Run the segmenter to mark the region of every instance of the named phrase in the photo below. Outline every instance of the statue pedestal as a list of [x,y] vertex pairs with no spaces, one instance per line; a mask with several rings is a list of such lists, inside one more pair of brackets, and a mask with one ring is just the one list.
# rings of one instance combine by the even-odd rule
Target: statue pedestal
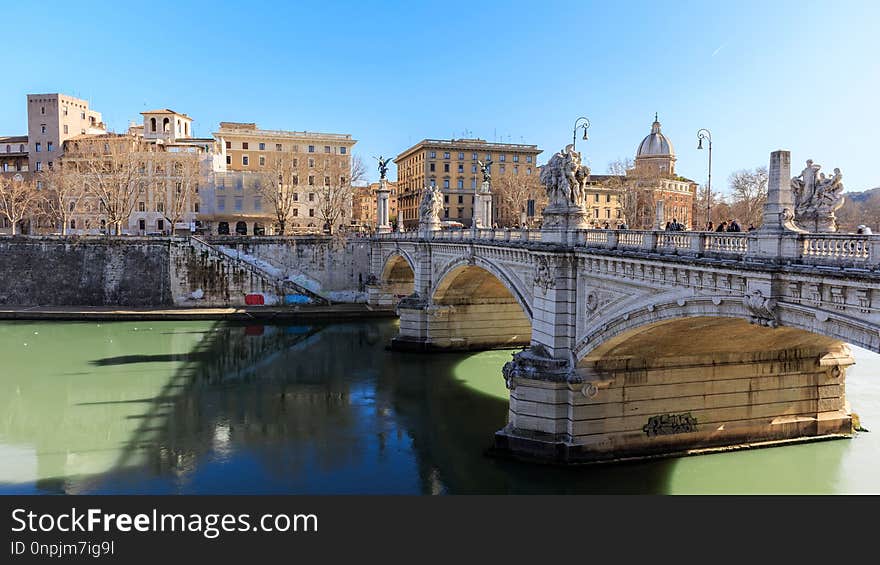
[[474,212],[474,226],[477,228],[492,228],[492,194],[490,190],[489,182],[484,181],[481,186],[481,190],[476,194]]
[[418,229],[419,233],[419,237],[429,239],[433,237],[433,233],[441,230],[441,224],[438,218],[434,220],[421,220]]
[[576,231],[588,228],[588,213],[583,207],[571,205],[561,205],[555,204],[545,208],[542,214],[543,218],[541,230],[542,242],[566,244],[573,244],[577,242]]

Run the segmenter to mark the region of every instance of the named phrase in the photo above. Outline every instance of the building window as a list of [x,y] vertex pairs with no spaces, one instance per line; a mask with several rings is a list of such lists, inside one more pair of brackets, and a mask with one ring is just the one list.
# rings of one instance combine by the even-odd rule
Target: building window
[[444,159],[449,159],[450,157],[450,153],[448,152],[444,152]]
[[513,158],[513,162],[519,162],[519,157],[518,155],[514,155]]
[[463,173],[463,166],[464,165],[460,164],[458,166],[458,173]]
[[530,175],[532,171],[531,167],[527,168],[527,174]]
[[445,208],[444,211],[444,218],[448,218],[449,216],[449,208]]
[[504,166],[503,164],[499,166],[499,172],[501,173],[505,173],[505,164]]
[[63,125],[63,132],[64,134],[68,134],[68,125],[64,124],[66,125]]
[[464,154],[463,152],[459,152],[458,154],[458,158],[459,160],[463,160],[464,158]]
[[434,163],[430,163],[429,166],[429,171],[431,172],[435,172],[435,165]]
[[157,231],[164,231],[164,221],[163,219],[159,219],[158,221],[157,219]]
[[474,179],[472,179],[472,184],[471,188],[474,189],[476,189],[476,180]]
[[444,179],[443,183],[443,188],[449,189],[449,181],[448,179]]
[[231,164],[231,157],[232,156],[228,155],[226,157],[226,163],[227,165]]
[[41,106],[41,115],[44,115],[45,113],[45,106]]
[[231,141],[226,141],[225,143],[226,149],[231,149],[232,147]]
[[298,202],[299,200],[298,196],[300,195],[298,193],[294,193],[293,196],[293,200],[294,202]]
[[463,195],[458,195],[458,202],[459,204],[463,204]]
[[461,179],[460,178],[457,182],[457,186],[459,189],[463,189],[464,187],[464,181]]
[[315,212],[314,208],[310,208],[309,211],[309,217],[313,217],[315,216]]
[[36,171],[42,171],[42,162],[38,161],[36,163]]
[[275,150],[279,152],[282,151],[282,144],[276,144],[275,146]]
[[315,146],[313,145],[309,145],[308,148],[308,152],[310,153],[314,153],[315,151]]
[[449,195],[447,194],[445,195],[444,196],[444,203],[449,203]]
[[[298,184],[298,175],[293,175],[292,178],[292,184],[293,186],[297,186]],[[297,198],[297,196],[295,193],[294,195],[294,200],[298,199]]]
[[63,109],[63,115],[66,116],[68,115],[68,109],[66,105],[65,105]]
[[431,151],[429,154],[429,155],[431,159],[435,159],[436,157],[436,153],[435,151]]
[[259,149],[260,151],[264,151],[265,149],[265,143],[261,142],[259,144]]
[[502,154],[501,156],[500,154],[500,160],[501,162],[505,162],[506,160],[506,155]]
[[35,145],[35,152],[41,152],[41,143],[37,142]]
[[293,214],[291,214],[295,217],[298,217],[298,209],[293,209]]
[[331,153],[331,146],[324,146],[324,153],[327,154]]
[[44,134],[45,134],[47,130],[46,125],[47,124],[41,124],[40,129],[41,127],[41,133]]
[[315,193],[309,193],[308,195],[308,199],[311,203],[312,202],[315,200]]
[[474,160],[474,161],[478,160],[478,155],[475,151],[473,154],[472,152],[472,160]]
[[244,166],[248,166],[249,164],[249,158],[247,155],[243,155],[242,158],[242,165]]
[[53,152],[53,143],[52,141],[48,141],[47,144],[47,151],[51,152],[52,150]]
[[308,185],[310,186],[314,186],[315,182],[315,178],[314,175],[309,175],[308,180]]
[[265,164],[265,156],[261,155],[259,157],[259,164],[260,166],[264,166]]
[[347,153],[347,148],[343,146],[339,148],[339,153],[343,155]]
[[325,176],[324,179],[324,186],[330,186],[330,178],[329,176]]
[[314,168],[315,166],[315,162],[313,158],[309,158],[308,163],[309,168]]
[[245,150],[249,149],[249,143],[247,142],[242,142],[242,149]]
[[243,207],[243,199],[237,196],[234,200],[234,210],[239,212],[242,211]]
[[262,211],[262,200],[260,196],[255,196],[254,199],[254,209],[257,213],[258,212]]
[[444,163],[444,172],[448,173],[449,171],[450,173],[450,168],[449,163]]

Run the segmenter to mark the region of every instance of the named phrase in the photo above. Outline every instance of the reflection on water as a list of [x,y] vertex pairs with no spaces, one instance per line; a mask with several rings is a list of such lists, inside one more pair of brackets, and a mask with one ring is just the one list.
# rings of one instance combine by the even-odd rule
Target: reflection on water
[[[0,493],[565,493],[880,493],[880,480],[872,470],[880,461],[880,433],[859,434],[856,439],[623,465],[602,465],[569,469],[489,459],[483,453],[507,418],[507,392],[499,373],[510,352],[422,355],[386,351],[384,346],[396,332],[395,322],[372,322],[318,326],[249,326],[192,322],[149,322],[141,323],[0,323],[0,354],[4,361],[0,378]],[[848,373],[848,397],[868,429],[880,422],[880,356],[856,349],[857,366]]]

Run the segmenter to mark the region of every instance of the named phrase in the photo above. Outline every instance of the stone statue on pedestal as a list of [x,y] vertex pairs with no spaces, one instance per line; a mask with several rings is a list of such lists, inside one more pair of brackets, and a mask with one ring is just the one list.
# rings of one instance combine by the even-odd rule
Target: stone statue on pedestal
[[555,154],[543,168],[541,174],[540,179],[546,188],[550,206],[565,206],[582,207],[584,199],[584,190],[586,182],[589,178],[590,172],[588,167],[582,166],[580,153],[575,151],[573,145],[569,144],[565,149]]
[[439,219],[444,209],[443,195],[437,186],[425,187],[419,210],[420,216],[420,224],[439,224]]
[[815,232],[836,232],[838,228],[835,213],[844,203],[842,174],[839,168],[835,168],[833,176],[828,177],[820,171],[821,165],[815,163],[811,160],[806,160],[806,166],[800,174],[791,180],[792,193],[794,200],[794,223],[800,227]]
[[570,236],[564,234],[574,230],[587,228],[587,211],[584,205],[586,184],[589,179],[590,169],[582,164],[580,153],[576,152],[573,144],[569,144],[562,150],[553,155],[541,171],[540,180],[546,189],[549,203],[543,212],[542,231],[555,232],[555,236],[548,233],[548,241],[566,242]]

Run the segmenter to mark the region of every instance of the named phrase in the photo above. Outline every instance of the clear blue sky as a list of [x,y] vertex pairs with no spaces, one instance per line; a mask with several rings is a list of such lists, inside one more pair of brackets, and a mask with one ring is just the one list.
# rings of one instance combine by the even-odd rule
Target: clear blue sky
[[209,136],[220,120],[257,122],[260,127],[350,133],[359,141],[354,150],[367,160],[371,176],[376,179],[374,155],[393,156],[423,138],[476,137],[537,144],[544,150],[539,163],[570,141],[573,122],[581,114],[591,119],[590,140],[577,142],[595,173],[605,172],[610,161],[632,155],[657,113],[678,154],[678,173],[702,182],[706,179],[707,153],[696,149],[696,131],[704,126],[713,132],[713,188],[725,187],[730,172],[767,164],[772,149],[791,149],[795,174],[809,157],[828,169],[841,167],[847,191],[880,186],[878,163],[880,72],[880,2],[620,2],[575,2],[544,7],[541,2],[255,2],[215,2],[92,3],[14,2],[4,6],[3,44],[7,59],[0,89],[0,134],[26,134],[25,93],[60,92],[88,98],[112,129],[121,131],[145,109],[164,106],[194,116],[196,135]]

